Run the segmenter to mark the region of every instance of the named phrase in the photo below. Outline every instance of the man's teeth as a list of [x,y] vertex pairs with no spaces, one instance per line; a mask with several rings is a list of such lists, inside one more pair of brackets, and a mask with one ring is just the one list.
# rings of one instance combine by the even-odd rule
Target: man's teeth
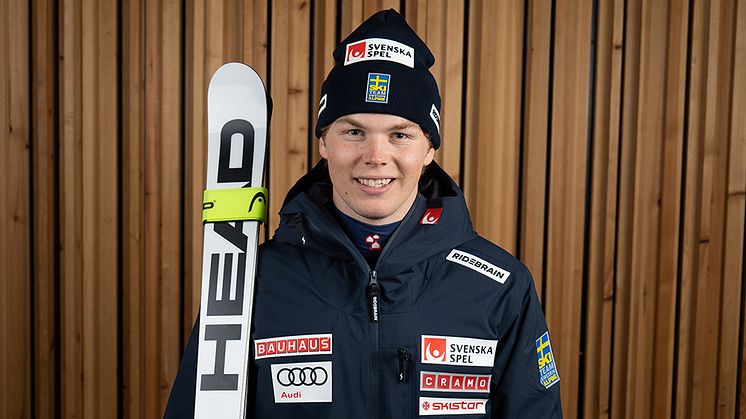
[[390,183],[392,179],[369,179],[359,178],[356,180],[362,184],[369,187],[375,187],[379,188],[384,186]]

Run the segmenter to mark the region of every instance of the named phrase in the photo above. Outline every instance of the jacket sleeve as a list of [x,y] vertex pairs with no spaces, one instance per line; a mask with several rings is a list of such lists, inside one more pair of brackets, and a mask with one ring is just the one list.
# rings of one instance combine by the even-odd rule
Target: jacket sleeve
[[180,367],[174,382],[164,415],[164,419],[181,419],[186,418],[193,419],[194,415],[196,380],[197,359],[199,326],[199,315],[198,315],[182,359]]
[[549,339],[549,335],[545,320],[535,289],[531,275],[526,271],[528,281],[520,298],[512,321],[504,332],[498,346],[495,368],[503,373],[492,395],[492,418],[562,418],[559,377],[556,364]]

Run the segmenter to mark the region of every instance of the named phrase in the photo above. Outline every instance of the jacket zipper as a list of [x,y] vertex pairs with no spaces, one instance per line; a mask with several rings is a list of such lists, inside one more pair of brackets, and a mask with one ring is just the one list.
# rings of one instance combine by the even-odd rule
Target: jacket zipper
[[410,352],[405,348],[398,348],[399,362],[399,370],[398,374],[399,382],[406,383],[408,378],[409,372],[409,365],[412,361],[413,357],[411,352]]
[[[371,376],[371,389],[372,394],[370,411],[371,413],[371,419],[377,419],[379,410],[379,380],[381,359],[380,342],[380,286],[378,282],[378,274],[381,261],[402,229],[398,227],[389,239],[377,261],[374,269],[370,269],[368,264],[357,249],[352,247],[354,256],[368,271],[368,284],[366,291],[369,303],[369,311],[372,335],[374,336],[373,348],[375,373]],[[414,210],[417,206],[415,203],[402,220],[399,227],[405,225],[409,218],[413,217]],[[305,230],[303,230],[303,236],[305,236]],[[305,245],[305,239],[302,244]]]
[[371,270],[369,274],[369,282],[367,288],[367,294],[369,301],[369,307],[370,321],[376,323],[379,321],[379,302],[380,290],[377,278],[377,273],[375,270]]

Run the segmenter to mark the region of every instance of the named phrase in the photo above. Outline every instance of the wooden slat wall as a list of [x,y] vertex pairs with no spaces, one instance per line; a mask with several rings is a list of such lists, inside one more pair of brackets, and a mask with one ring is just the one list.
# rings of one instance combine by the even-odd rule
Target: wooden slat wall
[[435,157],[464,189],[476,230],[518,256],[531,268],[549,322],[560,371],[565,418],[746,418],[746,289],[744,282],[746,195],[746,3],[741,0],[505,0],[219,0],[215,1],[73,0],[0,1],[0,229],[0,418],[160,418],[199,304],[202,234],[199,214],[205,166],[206,90],[211,74],[224,62],[237,60],[252,64],[264,78],[275,102],[266,182],[270,189],[270,220],[262,235],[268,239],[279,222],[277,212],[288,188],[319,159],[313,132],[321,83],[332,65],[331,52],[340,40],[372,13],[383,8],[399,9],[434,52],[443,105],[442,146]]

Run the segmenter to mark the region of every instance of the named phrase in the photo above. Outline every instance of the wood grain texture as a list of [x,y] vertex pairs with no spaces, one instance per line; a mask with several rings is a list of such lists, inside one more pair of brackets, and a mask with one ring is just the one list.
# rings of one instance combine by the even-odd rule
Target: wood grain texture
[[408,1],[406,10],[408,22],[429,47],[436,59],[431,70],[438,84],[441,97],[441,124],[440,128],[441,146],[435,157],[436,161],[459,183],[461,179],[460,166],[461,157],[462,107],[462,91],[464,64],[463,60],[464,24],[464,2],[443,0],[427,1]]
[[524,11],[522,2],[499,2],[476,1],[471,3],[470,24],[469,67],[466,116],[466,144],[464,189],[475,227],[481,234],[509,251],[515,253],[517,231],[518,163],[519,151],[522,44],[513,35],[521,32]]
[[[746,109],[746,72],[739,70],[746,66],[746,7],[737,4],[737,10],[734,14],[734,36],[733,63],[730,73],[733,77],[730,110],[730,127],[728,153],[728,177],[727,184],[723,270],[723,301],[721,313],[721,358],[719,363],[718,380],[717,418],[732,418],[737,416],[736,407],[739,396],[737,392],[739,371],[738,346],[738,336],[743,327],[738,320],[744,321],[741,314],[744,310],[744,273],[743,268],[744,242],[746,238],[746,132],[746,121],[741,110]],[[741,365],[740,372],[743,377],[744,371]],[[740,347],[743,352],[744,345],[742,341]]]
[[78,307],[82,314],[82,365],[83,417],[100,417],[108,414],[112,406],[118,406],[119,389],[104,384],[118,382],[118,370],[112,367],[118,363],[118,328],[113,326],[118,322],[118,219],[118,140],[118,62],[117,51],[118,9],[116,1],[100,1],[84,0],[81,4],[81,107],[81,138],[82,176],[80,180],[82,191],[82,306]]
[[436,54],[435,74],[443,96],[443,146],[436,158],[463,186],[478,231],[520,256],[533,272],[546,310],[560,371],[565,417],[607,417],[746,418],[746,311],[743,267],[746,201],[746,78],[746,9],[740,1],[635,0],[593,1],[331,0],[222,0],[206,2],[123,0],[34,0],[27,2],[0,1],[0,199],[0,296],[2,317],[0,351],[0,417],[159,417],[199,305],[202,251],[200,212],[206,157],[206,94],[210,76],[224,61],[248,62],[268,81],[275,99],[267,180],[273,198],[267,237],[273,232],[284,193],[318,156],[313,133],[320,85],[332,65],[331,53],[337,43],[373,12],[390,7],[404,10],[410,23]]
[[533,0],[528,2],[527,19],[527,42],[525,54],[525,66],[523,73],[525,88],[523,99],[523,132],[522,191],[521,214],[524,221],[520,226],[521,242],[520,256],[522,260],[532,272],[538,295],[543,296],[544,280],[545,234],[546,229],[545,218],[547,209],[546,192],[548,140],[550,113],[550,83],[551,31],[546,29],[552,27],[552,2],[548,0]]
[[81,157],[80,153],[82,132],[81,125],[81,116],[82,110],[80,92],[81,79],[80,50],[81,31],[70,30],[81,25],[79,0],[66,0],[60,7],[62,29],[60,51],[61,60],[60,83],[61,112],[60,145],[61,150],[60,173],[60,187],[61,205],[60,212],[61,262],[60,295],[61,314],[60,323],[65,326],[61,332],[61,418],[83,418],[82,405],[83,395],[80,390],[82,386],[82,313],[78,310],[82,305],[82,236],[81,232],[82,218],[82,190],[80,180],[82,176]]
[[310,65],[310,51],[314,50],[307,35],[310,27],[310,3],[304,0],[289,0],[284,7],[273,10],[272,23],[272,34],[271,93],[274,103],[274,120],[280,122],[272,124],[270,128],[269,157],[269,188],[271,192],[267,227],[273,232],[279,224],[278,212],[287,192],[297,179],[307,172],[307,151],[309,134],[311,129],[308,124],[310,85],[309,75]]
[[595,92],[594,139],[590,226],[590,242],[604,245],[589,246],[587,310],[585,326],[587,330],[584,398],[584,418],[608,418],[610,413],[610,394],[612,373],[611,348],[613,337],[612,325],[614,305],[614,258],[616,237],[617,189],[619,162],[619,127],[621,115],[621,93],[624,1],[598,3],[597,43]]
[[0,188],[0,215],[3,221],[0,230],[0,315],[0,334],[5,342],[0,353],[0,416],[10,418],[26,418],[31,416],[32,400],[32,378],[30,372],[33,350],[31,343],[32,324],[31,319],[31,232],[29,228],[32,219],[30,193],[30,110],[31,104],[29,78],[30,32],[29,5],[24,2],[1,2],[0,7],[0,22],[2,26],[0,38],[0,52],[5,57],[0,60],[0,82],[3,86],[0,90],[0,142],[0,173],[3,177],[3,184]]
[[580,329],[568,325],[581,323],[583,264],[584,218],[586,172],[592,169],[585,164],[588,150],[589,86],[584,81],[590,77],[590,50],[582,46],[590,44],[591,28],[587,23],[592,15],[592,2],[557,2],[556,9],[554,79],[551,136],[551,162],[548,185],[549,191],[548,244],[546,266],[547,271],[545,308],[548,324],[557,349],[556,357],[562,380],[563,408],[566,416],[575,417],[578,411],[578,399],[569,396],[579,391],[579,377]]
[[55,93],[57,88],[56,43],[54,4],[51,0],[34,0],[30,5],[32,31],[35,41],[30,46],[32,57],[31,65],[32,101],[31,118],[34,122],[32,133],[32,161],[33,183],[29,193],[33,202],[33,264],[34,334],[34,346],[33,350],[35,377],[35,413],[37,417],[54,417],[57,413],[55,405],[60,395],[56,377],[58,369],[57,357],[59,348],[57,315],[59,310],[55,283],[59,260],[57,252],[58,234],[57,199],[58,195],[56,165],[58,158],[56,127],[58,118]]

